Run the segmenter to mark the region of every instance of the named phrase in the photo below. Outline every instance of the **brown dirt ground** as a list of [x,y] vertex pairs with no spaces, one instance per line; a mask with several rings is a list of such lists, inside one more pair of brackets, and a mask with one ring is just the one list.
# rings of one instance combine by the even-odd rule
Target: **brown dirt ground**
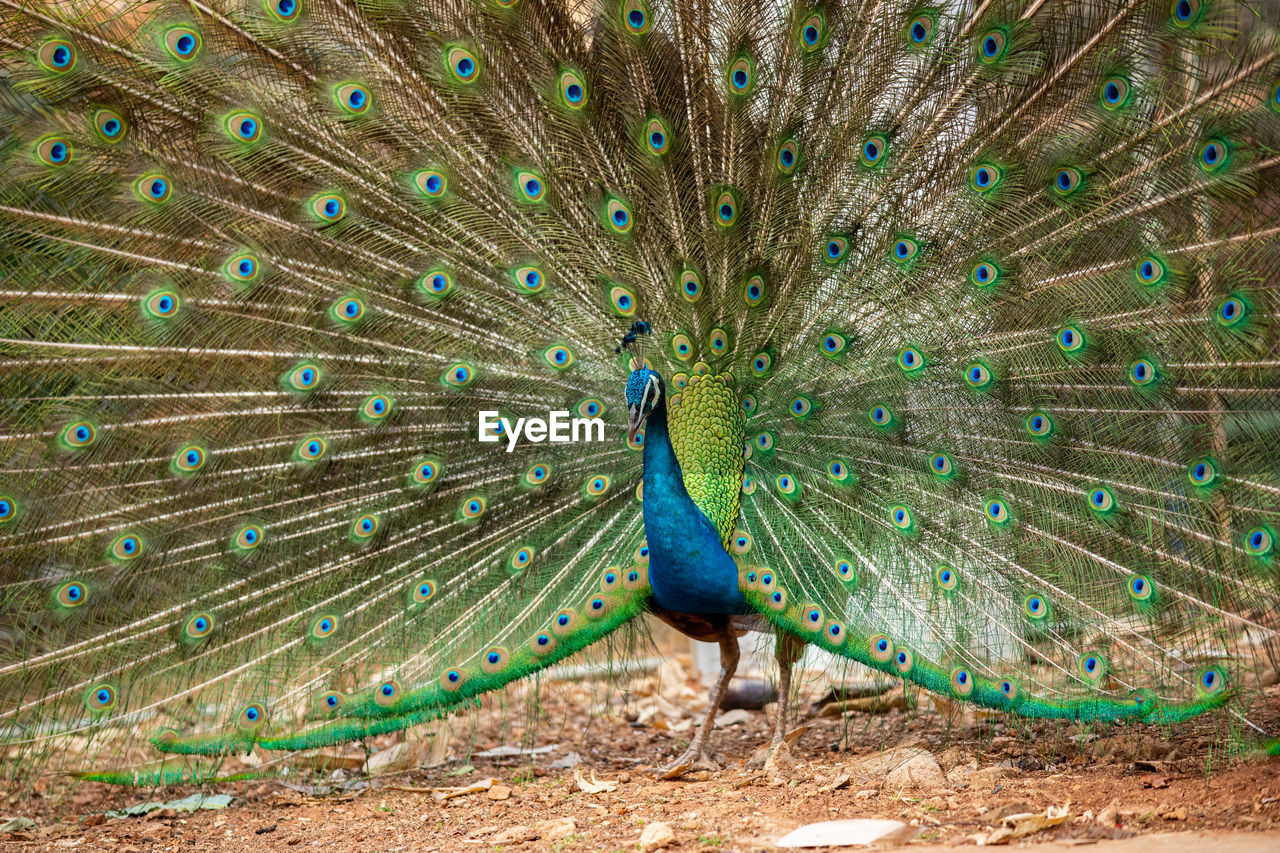
[[[1203,853],[1280,849],[1280,758],[1263,757],[1220,716],[1170,728],[1032,724],[1002,716],[988,716],[896,691],[834,704],[826,682],[809,682],[800,691],[801,737],[792,749],[794,763],[785,782],[744,765],[769,734],[772,709],[733,712],[714,739],[728,766],[674,782],[656,780],[654,768],[681,751],[707,701],[689,669],[689,655],[676,654],[656,673],[607,688],[585,679],[543,683],[538,704],[508,696],[452,721],[375,741],[371,778],[362,771],[360,750],[328,753],[323,785],[257,781],[212,786],[235,797],[227,809],[106,820],[101,813],[144,801],[180,799],[191,790],[136,790],[84,783],[71,787],[48,783],[0,798],[0,824],[15,814],[33,818],[37,826],[0,837],[0,850],[191,851],[300,851],[324,846],[340,851],[633,851],[646,824],[664,821],[675,835],[669,851],[770,851],[782,835],[805,823],[846,818],[898,819],[910,827],[892,842],[922,849],[978,842],[1088,844],[1112,851],[1198,848]],[[946,775],[914,786],[885,772],[902,763],[903,750],[925,750]],[[1012,815],[1044,812],[1067,806],[1069,817],[1057,826],[1011,839]],[[1273,685],[1256,701],[1249,716],[1271,732],[1280,731],[1280,685]],[[588,794],[574,782],[575,770],[551,766],[576,752],[581,774],[617,784],[613,791]],[[475,753],[503,745],[558,746],[539,755],[487,759]],[[442,788],[493,787],[444,799]]]

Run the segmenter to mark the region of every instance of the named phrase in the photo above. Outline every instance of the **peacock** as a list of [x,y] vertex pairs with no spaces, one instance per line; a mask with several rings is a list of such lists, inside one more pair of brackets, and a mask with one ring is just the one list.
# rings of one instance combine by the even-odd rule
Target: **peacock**
[[[61,773],[126,784],[202,781],[229,755],[255,750],[285,768],[306,752],[436,721],[654,615],[721,650],[723,667],[705,722],[665,775],[716,764],[710,734],[746,629],[776,633],[781,693],[806,645],[961,704],[1033,719],[1173,725],[1215,710],[1239,733],[1261,735],[1248,710],[1276,657],[1280,604],[1280,24],[1275,3],[1185,0],[0,0],[0,742],[0,775],[21,781]],[[768,760],[786,751],[783,702]]]

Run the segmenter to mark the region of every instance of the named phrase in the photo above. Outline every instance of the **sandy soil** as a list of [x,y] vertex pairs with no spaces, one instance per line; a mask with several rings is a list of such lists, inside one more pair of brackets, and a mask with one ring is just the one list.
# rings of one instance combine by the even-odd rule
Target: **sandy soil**
[[[747,768],[746,762],[768,735],[773,707],[725,712],[714,739],[727,767],[673,782],[656,780],[655,768],[682,750],[706,701],[687,655],[676,654],[658,671],[609,688],[583,679],[544,683],[538,705],[510,695],[464,717],[372,743],[372,757],[357,749],[326,753],[323,774],[306,782],[260,781],[212,786],[209,792],[235,795],[228,808],[184,813],[162,808],[144,817],[106,818],[103,812],[143,802],[179,799],[192,790],[143,790],[50,783],[0,799],[0,822],[21,814],[35,824],[0,836],[0,850],[207,851],[294,851],[324,847],[340,851],[635,851],[650,824],[667,824],[670,851],[770,851],[784,834],[807,823],[852,818],[892,819],[907,825],[881,845],[930,850],[967,843],[1013,844],[1045,851],[1087,843],[1105,851],[1196,850],[1200,853],[1280,850],[1280,761],[1254,752],[1222,716],[1167,730],[1153,727],[1044,725],[985,715],[900,691],[836,702],[822,679],[807,683],[799,696],[798,738],[785,779]],[[1280,686],[1272,686],[1255,704],[1250,716],[1271,731],[1280,731]],[[484,751],[543,747],[537,754],[486,756]],[[742,682],[740,694],[760,693],[760,683]]]

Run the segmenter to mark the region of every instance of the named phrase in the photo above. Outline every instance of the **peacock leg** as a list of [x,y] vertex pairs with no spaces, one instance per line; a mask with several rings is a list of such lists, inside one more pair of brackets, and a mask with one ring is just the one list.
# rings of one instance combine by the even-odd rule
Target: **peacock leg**
[[787,711],[789,707],[791,688],[791,681],[794,665],[802,657],[805,644],[803,640],[779,630],[776,639],[775,656],[780,671],[777,695],[777,709],[773,734],[769,746],[766,758],[756,766],[762,766],[770,776],[785,775],[784,768],[790,761],[789,747],[785,739],[787,728]]
[[715,718],[739,662],[739,646],[736,632],[728,618],[715,622],[717,638],[720,646],[721,670],[718,682],[711,694],[711,699],[705,717],[694,738],[684,753],[660,769],[659,779],[675,779],[692,769],[718,770],[723,765],[709,750],[709,741]]

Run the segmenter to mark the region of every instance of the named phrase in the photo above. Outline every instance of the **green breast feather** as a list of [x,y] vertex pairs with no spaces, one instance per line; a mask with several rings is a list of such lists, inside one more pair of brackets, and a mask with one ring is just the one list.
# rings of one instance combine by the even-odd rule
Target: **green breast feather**
[[672,387],[678,391],[669,400],[668,411],[670,441],[682,471],[683,482],[694,503],[716,527],[726,548],[734,531],[739,513],[744,467],[745,416],[730,373],[710,374],[706,364],[695,364],[693,376],[679,373],[672,376]]

